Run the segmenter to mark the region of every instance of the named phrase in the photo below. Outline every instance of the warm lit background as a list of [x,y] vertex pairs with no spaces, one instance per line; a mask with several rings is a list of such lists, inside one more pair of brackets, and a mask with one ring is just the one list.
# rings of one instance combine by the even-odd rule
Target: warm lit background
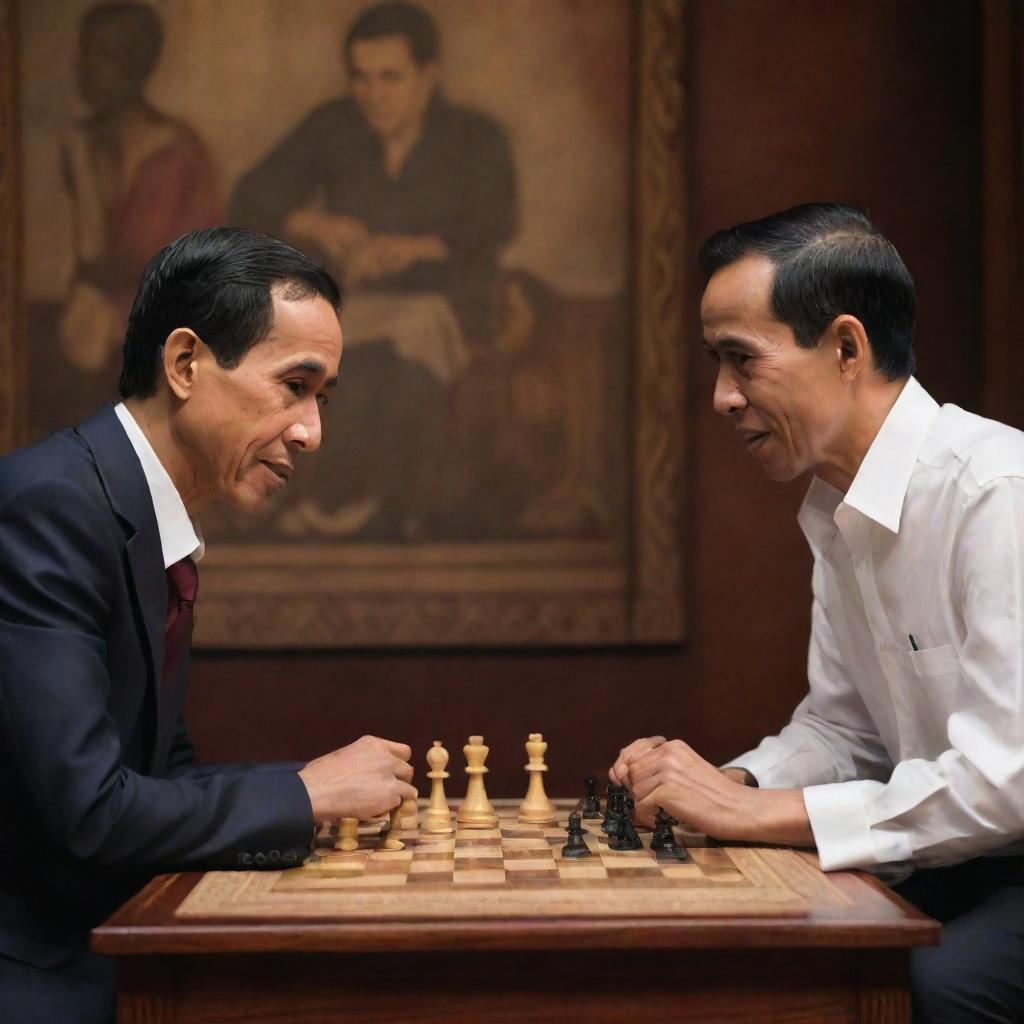
[[[919,288],[918,377],[936,398],[1024,425],[1024,346],[1013,300],[1021,296],[1021,20],[1020,5],[1001,0],[690,0],[686,22],[687,188],[690,209],[689,252],[714,228],[810,199],[839,199],[864,204],[898,246]],[[491,795],[516,795],[524,788],[525,735],[539,729],[549,742],[550,792],[578,793],[585,772],[602,772],[623,742],[656,731],[684,737],[709,758],[724,759],[780,725],[804,691],[810,561],[794,517],[805,483],[769,484],[710,408],[712,369],[696,346],[691,346],[688,394],[679,396],[687,411],[688,440],[684,538],[689,637],[682,647],[648,650],[234,654],[197,654],[190,697],[190,722],[201,756],[211,760],[309,757],[368,731],[411,742],[419,770],[431,739],[441,738],[453,753],[451,793],[460,792],[461,745],[472,731],[483,733],[490,744]],[[694,271],[688,301],[691,328],[696,320],[699,281]]]

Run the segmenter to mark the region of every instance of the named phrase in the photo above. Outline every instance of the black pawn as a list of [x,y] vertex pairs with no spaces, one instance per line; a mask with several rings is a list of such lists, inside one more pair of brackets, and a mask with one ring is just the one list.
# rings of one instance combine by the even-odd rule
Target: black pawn
[[632,819],[635,804],[633,799],[623,790],[621,798],[622,809],[615,836],[609,841],[609,848],[616,851],[628,851],[641,849],[643,845]]
[[596,776],[592,775],[587,775],[584,780],[586,789],[586,794],[582,814],[583,819],[591,820],[603,817],[601,813],[600,798],[597,792],[597,787],[598,781]]
[[655,822],[655,826],[650,845],[658,860],[667,860],[686,861],[690,860],[689,853],[677,845],[673,831],[673,826],[679,823],[659,807]]
[[610,784],[607,791],[605,816],[600,827],[608,836],[612,837],[617,835],[620,821],[624,812],[624,800],[625,792],[624,787]]
[[567,829],[568,841],[562,848],[562,856],[566,858],[579,858],[590,856],[591,852],[585,843],[580,812],[574,812],[569,815]]

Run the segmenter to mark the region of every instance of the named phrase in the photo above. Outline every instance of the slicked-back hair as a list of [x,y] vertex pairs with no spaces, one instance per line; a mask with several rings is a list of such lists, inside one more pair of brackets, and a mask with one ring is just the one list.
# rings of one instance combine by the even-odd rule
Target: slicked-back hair
[[189,328],[209,347],[220,367],[235,369],[251,346],[266,338],[273,326],[273,287],[281,285],[283,298],[292,301],[321,296],[337,310],[341,303],[341,291],[331,275],[288,244],[245,228],[215,227],[189,232],[161,250],[147,264],[128,318],[119,388],[122,397],[146,397],[154,395],[165,341],[176,328]]
[[812,349],[835,318],[846,313],[861,321],[868,337],[876,370],[892,381],[909,377],[916,368],[913,340],[916,300],[913,280],[894,245],[882,235],[862,209],[839,203],[810,203],[713,233],[700,248],[699,261],[706,276],[749,255],[762,255],[776,266],[771,298],[773,315],[792,329],[798,346]]
[[344,55],[346,66],[351,70],[351,50],[353,43],[362,40],[371,40],[391,36],[400,36],[406,39],[415,63],[421,67],[439,59],[439,40],[436,26],[430,14],[419,6],[406,0],[386,0],[364,10],[348,30],[344,44]]

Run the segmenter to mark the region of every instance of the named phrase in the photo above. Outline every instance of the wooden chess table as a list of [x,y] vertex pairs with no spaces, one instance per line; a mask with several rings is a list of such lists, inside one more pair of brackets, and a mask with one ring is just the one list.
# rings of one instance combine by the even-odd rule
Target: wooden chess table
[[[694,845],[688,862],[658,861],[648,847],[632,852],[611,852],[597,822],[588,822],[590,857],[563,859],[564,827],[524,826],[516,821],[517,802],[494,801],[500,825],[432,837],[411,826],[400,831],[405,850],[380,850],[379,828],[362,827],[357,851],[336,852],[332,834],[320,834],[316,861],[287,871],[193,873],[159,876],[92,935],[95,950],[118,957],[120,1024],[270,1024],[514,1022],[731,1021],[908,1022],[907,968],[910,947],[938,942],[939,927],[869,876],[851,872],[823,874],[811,855],[784,848]],[[557,801],[563,819],[571,803]]]

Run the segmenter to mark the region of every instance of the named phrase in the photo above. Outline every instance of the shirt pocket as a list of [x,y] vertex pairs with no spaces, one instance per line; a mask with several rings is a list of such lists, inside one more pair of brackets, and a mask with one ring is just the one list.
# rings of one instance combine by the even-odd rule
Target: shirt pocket
[[937,647],[908,652],[905,656],[907,663],[913,672],[920,678],[931,678],[959,672],[959,658],[953,645],[948,644]]
[[892,690],[898,718],[902,760],[913,756],[932,760],[949,747],[948,722],[955,709],[960,680],[960,661],[954,645],[948,644],[916,651],[900,651],[895,658],[900,668],[898,681]]

